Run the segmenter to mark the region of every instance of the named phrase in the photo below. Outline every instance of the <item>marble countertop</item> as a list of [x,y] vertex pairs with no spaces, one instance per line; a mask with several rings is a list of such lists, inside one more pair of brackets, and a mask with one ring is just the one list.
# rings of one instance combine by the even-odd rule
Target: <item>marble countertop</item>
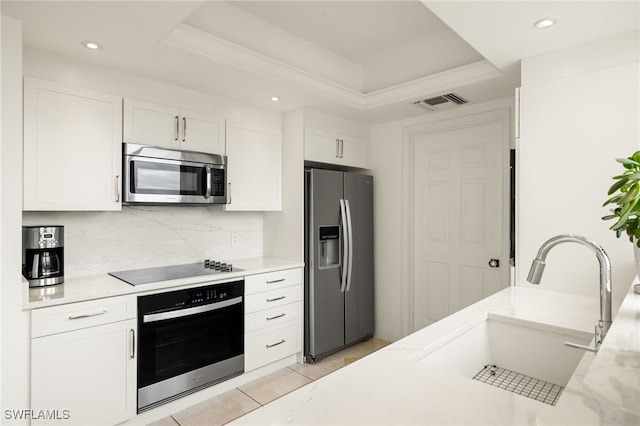
[[[420,354],[430,345],[451,335],[465,325],[492,314],[516,318],[546,327],[561,328],[592,335],[599,313],[599,298],[580,296],[522,287],[510,287],[410,335],[370,355],[235,420],[232,424],[241,425],[291,424],[296,425],[360,425],[423,424],[594,425],[618,418],[618,423],[639,424],[635,416],[640,408],[640,333],[640,295],[630,293],[625,300],[598,354],[585,352],[556,405],[552,406],[499,389],[419,362]],[[625,415],[619,413],[622,406]]]
[[27,281],[23,279],[23,310],[33,309],[63,304],[130,294],[137,294],[178,287],[186,287],[198,285],[205,283],[213,283],[225,281],[245,276],[293,268],[303,267],[304,263],[276,258],[262,257],[241,259],[234,260],[234,266],[240,270],[213,275],[207,275],[146,284],[134,286],[111,276],[107,274],[103,274],[66,278],[63,284],[43,287],[29,288]]

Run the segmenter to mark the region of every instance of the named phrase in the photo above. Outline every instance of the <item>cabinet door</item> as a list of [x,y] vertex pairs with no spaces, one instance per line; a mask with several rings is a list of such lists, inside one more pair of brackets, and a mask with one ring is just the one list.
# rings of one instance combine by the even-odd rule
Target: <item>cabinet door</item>
[[350,136],[343,136],[341,139],[341,156],[339,159],[340,164],[348,165],[353,167],[366,168],[368,163],[367,158],[367,148],[365,140]]
[[305,160],[361,168],[366,168],[368,164],[368,153],[366,140],[352,136],[338,134],[328,131],[305,126],[304,157]]
[[304,153],[304,160],[335,164],[340,164],[339,153],[339,138],[336,134],[322,130],[306,127],[305,130]]
[[180,112],[178,108],[170,106],[152,103],[133,99],[125,98],[123,104],[123,142],[136,143],[159,146],[172,149],[179,149],[180,125]]
[[180,139],[180,149],[186,150],[212,153],[221,155],[225,155],[225,120],[222,118],[191,111],[181,110],[182,115],[180,119],[180,124],[182,128]]
[[226,210],[235,211],[272,211],[281,210],[282,206],[282,138],[280,132],[252,129],[245,126],[241,126],[230,123],[228,127],[227,140],[229,202],[226,206]]
[[136,349],[135,344],[136,320],[132,319],[94,327],[32,339],[31,392],[31,408],[35,411],[44,410],[55,411],[56,418],[32,422],[32,424],[97,425],[113,425],[134,417],[136,413]]
[[69,86],[63,84],[25,77],[24,86],[24,210],[120,210],[121,143],[122,125],[122,99],[116,96]]

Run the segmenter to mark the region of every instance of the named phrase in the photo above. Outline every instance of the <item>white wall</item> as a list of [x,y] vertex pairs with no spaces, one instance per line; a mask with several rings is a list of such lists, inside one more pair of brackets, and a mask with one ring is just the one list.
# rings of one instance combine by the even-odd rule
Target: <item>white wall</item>
[[402,135],[404,129],[415,126],[490,111],[513,108],[513,97],[480,104],[473,104],[447,111],[428,113],[419,117],[372,126],[370,153],[372,173],[374,177],[374,246],[375,268],[375,305],[376,337],[391,341],[397,340],[410,332],[409,318],[403,310],[403,282],[407,283],[408,259],[403,258],[404,244],[401,237],[403,228],[402,217],[403,184],[402,179]]
[[[263,212],[225,212],[222,207],[138,207],[124,206],[122,212],[25,212],[22,219],[25,225],[54,224],[65,225],[65,276],[78,276],[124,269],[195,261],[205,258],[226,260],[263,255]],[[259,128],[281,131],[281,114],[262,110],[230,100],[208,95],[157,81],[90,64],[49,52],[29,47],[24,47],[24,74],[81,87],[158,103],[177,106],[225,117],[239,124],[246,124]],[[279,247],[279,240],[268,240],[270,248]],[[231,235],[236,233],[238,244],[231,245]]]
[[29,407],[29,382],[30,378],[29,343],[29,315],[21,310],[22,300],[21,265],[21,216],[22,190],[21,179],[16,177],[22,175],[22,92],[21,23],[2,16],[1,33],[2,66],[1,71],[1,121],[2,125],[0,151],[0,291],[1,330],[0,334],[2,345],[0,370],[1,382],[1,403],[3,424],[29,424],[5,415],[5,410],[21,410]]
[[[614,298],[623,297],[634,277],[632,246],[626,238],[616,239],[614,232],[607,230],[611,223],[600,220],[609,210],[601,205],[607,198],[607,191],[612,182],[611,177],[623,171],[614,158],[629,156],[639,148],[640,104],[639,35],[634,32],[522,60],[522,84],[520,100],[520,139],[518,149],[518,195],[516,284],[529,286],[525,279],[531,262],[542,242],[556,234],[571,233],[587,236],[600,243],[612,259]],[[596,296],[599,289],[598,261],[589,249],[572,244],[564,244],[553,249],[547,259],[547,265],[540,287],[552,290]]]
[[264,255],[298,261],[304,261],[304,171],[303,167],[304,151],[304,109],[298,109],[283,114],[283,133],[282,208],[282,212],[264,212]]
[[[213,207],[125,206],[120,212],[23,212],[23,225],[65,225],[65,277],[69,278],[137,268],[197,262],[208,258],[223,261],[251,257],[263,256],[262,238],[263,228],[262,214],[258,212],[225,212],[221,206]],[[238,242],[235,246],[231,244],[231,238],[234,233]]]

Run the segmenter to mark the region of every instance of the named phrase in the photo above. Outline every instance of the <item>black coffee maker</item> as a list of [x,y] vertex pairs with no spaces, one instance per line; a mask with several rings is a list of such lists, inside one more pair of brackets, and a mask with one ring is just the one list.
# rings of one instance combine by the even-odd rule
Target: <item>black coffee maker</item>
[[23,275],[29,282],[29,287],[38,287],[64,283],[64,226],[22,226],[22,271]]

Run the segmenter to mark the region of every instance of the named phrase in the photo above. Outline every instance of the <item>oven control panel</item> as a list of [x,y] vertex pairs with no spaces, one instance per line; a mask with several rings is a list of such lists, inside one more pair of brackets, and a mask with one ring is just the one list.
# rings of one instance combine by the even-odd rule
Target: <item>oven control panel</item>
[[189,299],[190,304],[197,304],[202,302],[217,301],[221,301],[227,299],[232,292],[230,288],[224,288],[224,285],[220,285],[209,288],[193,290],[189,292],[190,300]]
[[244,294],[244,280],[237,280],[239,281],[228,282],[203,286],[199,287],[152,294],[138,297],[138,311],[148,313],[179,309],[221,302],[243,296]]

